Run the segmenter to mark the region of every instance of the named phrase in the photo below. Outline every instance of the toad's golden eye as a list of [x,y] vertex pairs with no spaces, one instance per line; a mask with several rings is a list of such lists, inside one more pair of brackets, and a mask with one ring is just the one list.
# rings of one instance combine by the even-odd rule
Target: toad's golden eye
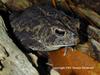
[[65,32],[64,30],[60,29],[55,29],[55,34],[59,36],[64,36]]

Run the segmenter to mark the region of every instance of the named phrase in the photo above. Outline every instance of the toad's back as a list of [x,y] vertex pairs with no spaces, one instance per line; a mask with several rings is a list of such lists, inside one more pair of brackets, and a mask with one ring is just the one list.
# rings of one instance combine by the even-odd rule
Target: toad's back
[[[77,33],[75,26],[79,24],[79,22],[77,20],[65,15],[64,13],[56,10],[56,9],[49,7],[50,6],[44,7],[35,6],[30,8],[29,8],[24,11],[24,12],[20,14],[21,15],[16,17],[11,21],[11,25],[13,29],[14,33],[19,40],[20,40],[21,44],[27,48],[31,48],[33,50],[48,51],[55,50],[61,47],[68,46],[76,45],[77,43],[78,36],[74,33],[72,32],[76,32]],[[70,29],[71,28],[74,30],[70,31]]]

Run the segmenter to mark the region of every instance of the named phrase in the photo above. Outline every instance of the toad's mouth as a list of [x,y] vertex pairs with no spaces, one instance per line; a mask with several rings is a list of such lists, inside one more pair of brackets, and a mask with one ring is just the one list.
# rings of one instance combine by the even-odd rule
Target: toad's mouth
[[70,45],[56,45],[46,46],[46,48],[50,51],[57,50],[63,47],[67,47],[65,48],[70,47],[71,47],[75,45],[76,44],[72,44]]
[[43,50],[38,49],[40,48],[34,47],[28,47],[31,49],[35,51],[52,51],[57,50],[61,48],[65,48],[66,49],[70,47],[71,49],[74,45],[75,47],[75,44],[70,44],[68,45],[53,45],[45,46],[45,49]]

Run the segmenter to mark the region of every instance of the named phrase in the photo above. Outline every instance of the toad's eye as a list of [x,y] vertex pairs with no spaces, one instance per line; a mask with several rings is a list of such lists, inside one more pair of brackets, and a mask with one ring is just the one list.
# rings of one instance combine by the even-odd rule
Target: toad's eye
[[60,29],[55,29],[55,34],[59,36],[64,36],[65,32],[64,30]]

